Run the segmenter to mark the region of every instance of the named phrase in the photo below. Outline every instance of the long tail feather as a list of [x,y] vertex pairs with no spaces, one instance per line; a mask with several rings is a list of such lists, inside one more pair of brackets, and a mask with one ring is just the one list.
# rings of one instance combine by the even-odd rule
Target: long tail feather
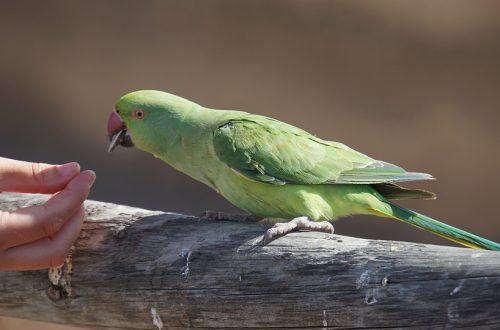
[[388,201],[385,201],[389,207],[389,212],[382,212],[386,217],[390,217],[399,220],[417,227],[434,233],[447,239],[466,246],[477,249],[492,250],[500,250],[500,244],[473,234],[441,222],[424,215],[418,213],[392,203]]

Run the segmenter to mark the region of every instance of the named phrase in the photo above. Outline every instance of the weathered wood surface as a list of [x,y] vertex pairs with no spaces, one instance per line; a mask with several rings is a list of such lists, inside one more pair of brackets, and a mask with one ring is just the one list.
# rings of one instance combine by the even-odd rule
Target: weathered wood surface
[[[90,328],[160,329],[160,319],[164,329],[205,328],[400,328],[404,327],[500,329],[500,253],[467,249],[397,242],[368,240],[325,234],[301,232],[279,239],[264,247],[256,243],[264,229],[253,224],[234,221],[202,221],[198,218],[91,201],[86,203],[87,221],[74,251],[69,272],[62,276],[52,275],[55,286],[49,281],[47,271],[15,272],[0,272],[0,315],[61,323]],[[10,210],[43,201],[44,196],[1,193],[0,210]]]

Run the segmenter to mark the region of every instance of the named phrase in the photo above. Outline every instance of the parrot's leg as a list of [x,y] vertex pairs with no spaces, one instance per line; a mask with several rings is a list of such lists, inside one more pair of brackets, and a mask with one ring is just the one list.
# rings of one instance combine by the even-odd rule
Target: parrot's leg
[[310,221],[309,218],[304,216],[295,218],[288,222],[284,223],[277,223],[271,228],[267,230],[263,236],[262,244],[266,245],[272,241],[278,238],[286,235],[291,232],[300,230],[304,230],[318,232],[334,234],[334,227],[330,222],[326,221],[318,222]]

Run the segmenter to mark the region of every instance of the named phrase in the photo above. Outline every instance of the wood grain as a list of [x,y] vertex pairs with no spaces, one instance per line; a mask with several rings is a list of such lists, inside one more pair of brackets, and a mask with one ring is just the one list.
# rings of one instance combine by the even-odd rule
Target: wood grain
[[[88,201],[86,205],[87,219],[80,237],[75,246],[70,265],[65,266],[62,276],[53,273],[50,282],[47,271],[0,272],[0,315],[59,323],[88,328],[130,329],[245,328],[359,328],[363,329],[416,327],[441,329],[466,327],[485,329],[500,328],[500,253],[496,252],[390,241],[374,241],[334,235],[306,232],[294,233],[274,241],[265,247],[260,245],[260,236],[265,229],[246,221],[212,221],[184,215],[151,211],[107,203]],[[1,193],[0,209],[7,210],[42,202],[47,197],[40,195]]]

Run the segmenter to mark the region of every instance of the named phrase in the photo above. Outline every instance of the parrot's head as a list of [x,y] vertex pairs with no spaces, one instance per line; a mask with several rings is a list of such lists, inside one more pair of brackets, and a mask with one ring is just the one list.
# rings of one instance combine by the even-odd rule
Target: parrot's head
[[173,140],[181,125],[181,120],[189,109],[197,104],[169,93],[152,90],[143,90],[126,94],[117,101],[114,109],[109,117],[107,127],[110,144],[108,150],[110,153],[118,145],[126,147],[136,146],[138,148],[156,155],[161,153],[160,145],[165,145],[166,141]]

